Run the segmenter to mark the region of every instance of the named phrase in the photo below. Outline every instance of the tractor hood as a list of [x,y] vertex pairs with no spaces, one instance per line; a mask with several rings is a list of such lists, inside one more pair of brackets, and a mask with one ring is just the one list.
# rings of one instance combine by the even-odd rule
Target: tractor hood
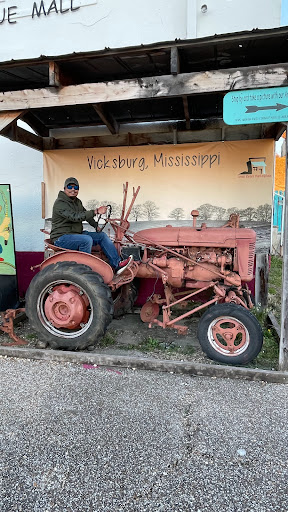
[[159,245],[172,247],[187,246],[199,246],[222,247],[228,247],[232,248],[238,246],[238,241],[249,240],[250,244],[256,241],[256,234],[254,230],[246,228],[231,228],[227,227],[223,228],[204,228],[182,227],[175,227],[167,226],[162,228],[154,228],[138,231],[133,237],[136,243],[150,245]]

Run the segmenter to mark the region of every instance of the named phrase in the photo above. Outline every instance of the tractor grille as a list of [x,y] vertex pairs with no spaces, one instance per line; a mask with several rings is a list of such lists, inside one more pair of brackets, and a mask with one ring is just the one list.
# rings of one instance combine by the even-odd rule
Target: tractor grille
[[248,265],[248,276],[253,275],[254,267],[255,249],[255,242],[251,242],[253,243],[249,243],[249,248]]

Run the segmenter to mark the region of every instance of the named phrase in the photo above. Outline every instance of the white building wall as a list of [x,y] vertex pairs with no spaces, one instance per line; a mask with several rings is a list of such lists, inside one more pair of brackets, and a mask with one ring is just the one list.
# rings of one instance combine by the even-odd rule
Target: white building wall
[[[197,0],[196,15],[197,38],[219,34],[238,32],[246,30],[275,28],[280,26],[281,22],[281,0],[203,0]],[[203,7],[207,5],[207,10]]]
[[43,251],[44,246],[43,242],[44,236],[39,230],[44,227],[44,222],[41,217],[41,184],[43,173],[43,158],[42,153],[19,144],[0,137],[0,184],[11,184],[11,191],[13,215],[14,227],[15,245],[16,251],[25,251],[32,252]]
[[14,0],[0,0],[0,61],[35,58],[42,56],[53,56],[69,54],[75,52],[84,52],[102,50],[106,47],[117,48],[147,44],[178,39],[182,40],[256,28],[262,29],[279,27],[285,18],[283,14],[288,0],[168,0],[97,0],[23,0],[16,8]]

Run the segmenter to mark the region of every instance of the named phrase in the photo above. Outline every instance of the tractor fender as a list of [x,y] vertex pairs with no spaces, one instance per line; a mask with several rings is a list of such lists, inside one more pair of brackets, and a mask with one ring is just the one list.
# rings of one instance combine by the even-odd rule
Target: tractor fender
[[112,281],[114,274],[111,266],[107,263],[101,259],[91,254],[85,253],[80,251],[66,250],[55,254],[49,257],[39,265],[41,270],[52,264],[60,262],[73,261],[77,263],[86,265],[92,269],[95,272],[102,276],[104,283],[108,284]]

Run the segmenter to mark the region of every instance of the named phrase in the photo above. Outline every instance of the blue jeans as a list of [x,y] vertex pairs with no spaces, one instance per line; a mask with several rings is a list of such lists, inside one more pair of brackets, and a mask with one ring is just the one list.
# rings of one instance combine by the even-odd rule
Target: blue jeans
[[54,243],[55,246],[64,248],[69,250],[77,250],[91,254],[93,244],[94,245],[99,245],[104,253],[108,259],[110,264],[113,268],[117,268],[121,260],[113,243],[106,233],[102,232],[94,232],[84,231],[80,234],[69,234],[60,236]]

